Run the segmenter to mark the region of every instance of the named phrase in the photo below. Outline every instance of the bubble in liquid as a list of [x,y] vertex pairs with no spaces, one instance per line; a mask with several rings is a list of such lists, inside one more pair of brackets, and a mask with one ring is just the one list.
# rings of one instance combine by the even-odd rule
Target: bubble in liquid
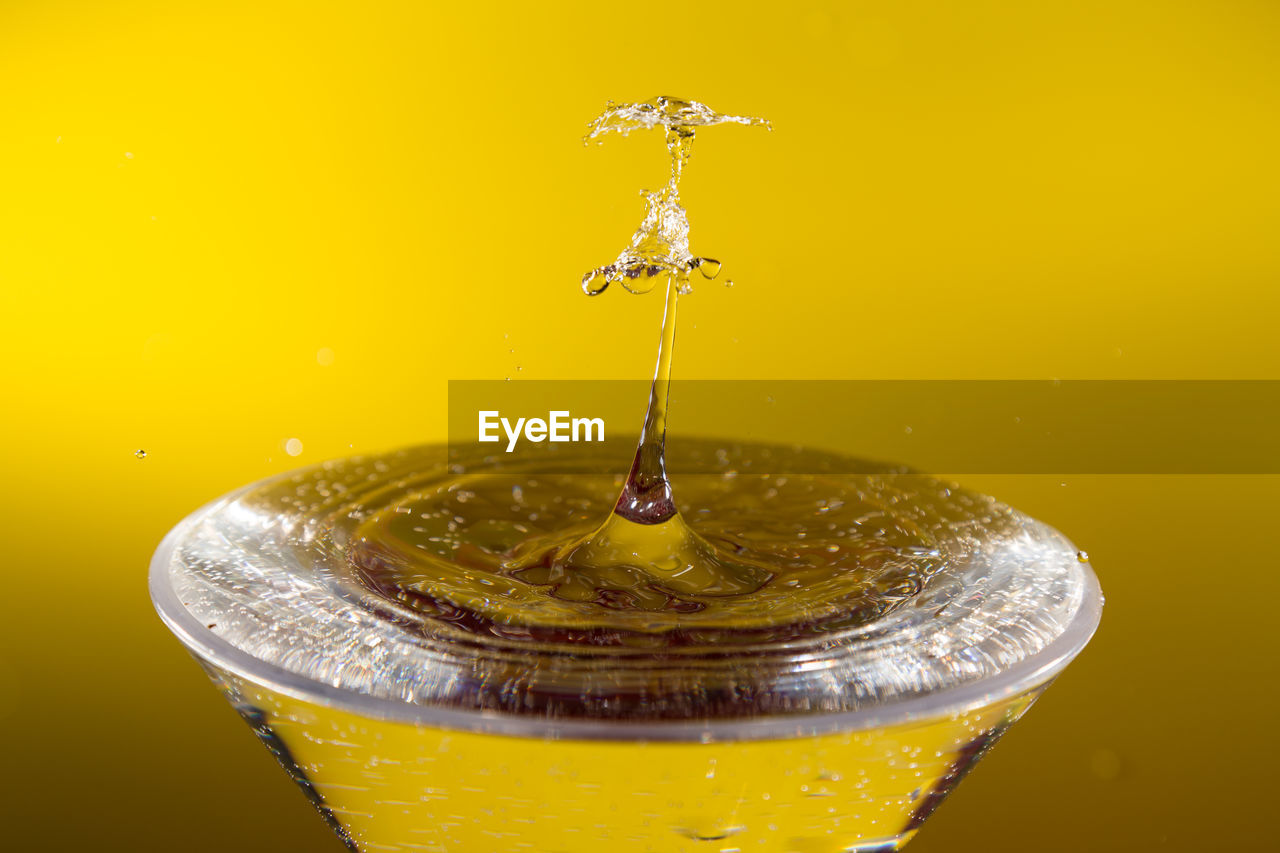
[[303,452],[303,444],[298,438],[289,438],[285,444],[285,450],[288,455],[296,457]]
[[134,451],[134,456],[139,459],[145,459],[147,456],[147,451],[143,449],[138,449]]
[[328,347],[322,347],[316,351],[316,360],[319,365],[327,367],[333,364],[335,359],[334,351]]
[[1089,562],[1089,555],[1087,551],[1079,550],[1076,555],[1078,562],[1085,563]]

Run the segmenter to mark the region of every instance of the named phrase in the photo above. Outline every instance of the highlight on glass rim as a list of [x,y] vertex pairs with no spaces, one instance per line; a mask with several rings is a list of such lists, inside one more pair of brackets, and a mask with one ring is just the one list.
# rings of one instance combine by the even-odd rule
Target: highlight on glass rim
[[873,853],[1266,850],[1271,821],[1241,797],[1268,788],[1276,734],[1272,535],[1280,490],[1280,349],[1273,345],[1280,281],[1280,10],[1264,3],[807,1],[788,4],[406,3],[331,4],[12,1],[1,8],[0,293],[4,309],[6,618],[0,621],[0,712],[10,786],[0,806],[13,850],[357,851],[361,853]]

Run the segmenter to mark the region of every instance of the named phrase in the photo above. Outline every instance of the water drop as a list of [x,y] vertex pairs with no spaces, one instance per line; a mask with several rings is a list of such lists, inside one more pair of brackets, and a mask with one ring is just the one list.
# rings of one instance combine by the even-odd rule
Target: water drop
[[604,292],[610,283],[610,279],[606,268],[594,270],[584,275],[582,281],[582,290],[588,295],[598,295]]
[[1089,556],[1088,552],[1083,550],[1079,550],[1076,555],[1078,562],[1085,563],[1089,562]]
[[699,258],[696,263],[697,268],[704,278],[709,279],[714,279],[720,272],[722,268],[722,264],[717,260],[709,258]]
[[134,456],[139,459],[145,459],[147,456],[147,451],[143,449],[138,449],[134,451]]

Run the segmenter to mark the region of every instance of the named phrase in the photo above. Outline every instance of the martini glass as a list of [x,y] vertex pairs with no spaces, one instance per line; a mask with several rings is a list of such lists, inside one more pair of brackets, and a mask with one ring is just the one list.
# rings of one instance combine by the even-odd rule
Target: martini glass
[[[914,538],[893,540],[889,559],[915,560],[925,567],[911,589],[881,611],[841,614],[838,594],[788,615],[785,599],[765,610],[779,615],[765,628],[744,633],[673,616],[666,628],[638,631],[541,631],[537,607],[526,620],[486,620],[459,577],[484,584],[489,577],[466,568],[450,582],[460,591],[446,608],[438,595],[423,605],[422,584],[394,588],[371,582],[373,567],[395,562],[393,550],[371,533],[380,517],[425,532],[416,501],[469,493],[458,486],[489,461],[444,457],[440,447],[328,463],[249,486],[203,507],[177,526],[160,545],[151,566],[151,597],[163,618],[335,832],[354,851],[895,851],[909,840],[960,780],[1091,638],[1100,617],[1101,591],[1087,562],[1061,533],[982,495],[897,468],[832,461],[849,491]],[[689,441],[690,451],[737,463],[764,450]],[[601,460],[580,459],[580,477],[598,477]],[[772,461],[819,472],[822,459]],[[539,471],[503,471],[521,482],[539,482]]]

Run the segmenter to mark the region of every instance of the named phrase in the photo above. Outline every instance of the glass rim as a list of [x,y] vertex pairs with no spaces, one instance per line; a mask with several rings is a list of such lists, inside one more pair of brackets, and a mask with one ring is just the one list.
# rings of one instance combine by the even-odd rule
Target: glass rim
[[187,609],[172,586],[169,568],[179,540],[211,510],[262,484],[256,481],[217,498],[188,515],[165,535],[149,563],[149,593],[160,619],[192,655],[239,678],[294,699],[381,721],[476,733],[545,739],[609,741],[724,742],[791,738],[856,731],[928,721],[990,705],[1047,684],[1084,648],[1097,630],[1104,601],[1099,582],[1090,565],[1079,562],[1075,568],[1081,573],[1082,594],[1079,606],[1061,633],[1045,646],[995,674],[921,694],[842,711],[762,715],[749,718],[642,721],[553,718],[482,709],[471,710],[416,703],[362,693],[318,681],[252,655],[215,633]]

